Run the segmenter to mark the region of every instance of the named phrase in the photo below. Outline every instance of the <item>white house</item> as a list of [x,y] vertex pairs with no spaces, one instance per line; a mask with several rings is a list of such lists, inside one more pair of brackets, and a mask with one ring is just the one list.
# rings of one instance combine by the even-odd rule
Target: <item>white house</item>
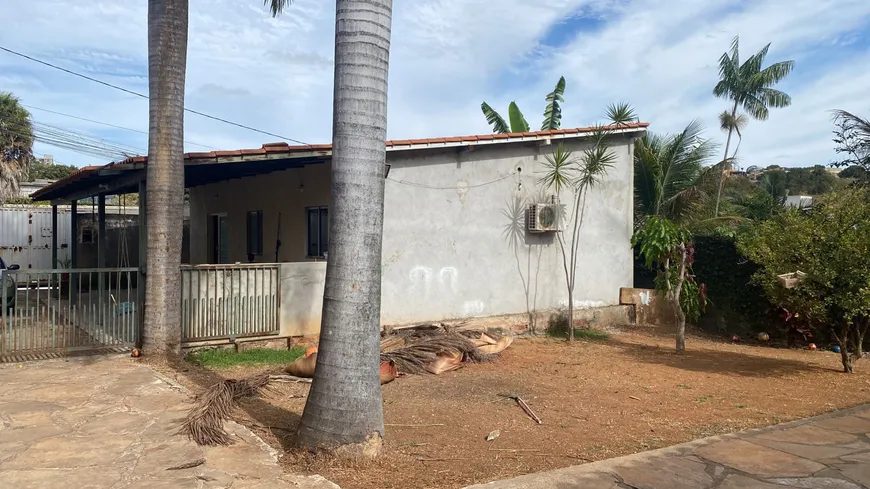
[[[387,142],[382,279],[382,323],[393,324],[524,313],[567,305],[565,274],[556,232],[530,232],[529,205],[570,202],[570,194],[551,195],[539,184],[545,158],[561,143],[579,159],[590,143],[594,127],[537,132],[394,141]],[[328,246],[331,145],[289,146],[280,142],[256,149],[185,154],[185,180],[190,192],[190,265],[278,263],[279,329],[284,336],[318,333]],[[633,286],[633,261],[630,243],[633,220],[633,141],[646,132],[646,122],[609,128],[608,144],[615,157],[612,168],[587,197],[581,233],[575,306],[587,307],[619,304],[619,289]],[[133,191],[144,176],[145,156],[91,169],[89,174],[53,184],[37,197],[60,201],[92,192],[117,193]],[[243,293],[244,286],[236,285],[232,293]]]

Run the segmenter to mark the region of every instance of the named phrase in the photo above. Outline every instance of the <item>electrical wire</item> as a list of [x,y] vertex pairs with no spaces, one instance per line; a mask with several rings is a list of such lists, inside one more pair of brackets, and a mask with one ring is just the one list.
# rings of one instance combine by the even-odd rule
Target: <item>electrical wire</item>
[[[148,95],[137,92],[88,76],[38,59],[10,49],[0,45],[0,50],[64,72],[132,95],[142,98],[149,99]],[[259,133],[304,145],[309,144],[299,140],[283,136],[242,124],[234,122],[191,109],[185,107],[184,111],[224,123]]]
[[[429,186],[429,185],[412,182],[408,182],[403,180],[396,180],[388,177],[387,180],[400,184],[420,188],[435,190],[457,190],[457,185],[446,187]],[[503,181],[516,175],[517,171],[494,180],[478,184],[466,186],[468,189],[481,187]]]
[[0,119],[0,131],[21,137],[30,137],[42,143],[66,149],[86,155],[115,160],[121,160],[131,156],[144,153],[143,149],[132,147],[69,130],[35,121],[31,122],[29,135],[23,126],[8,124],[15,121]]
[[[104,122],[86,118],[42,108],[24,104],[20,104],[26,108],[42,111],[53,114],[71,118],[100,125],[128,131],[146,135],[150,134],[147,131],[139,130]],[[184,142],[188,144],[214,150],[219,148],[212,146],[185,140]]]

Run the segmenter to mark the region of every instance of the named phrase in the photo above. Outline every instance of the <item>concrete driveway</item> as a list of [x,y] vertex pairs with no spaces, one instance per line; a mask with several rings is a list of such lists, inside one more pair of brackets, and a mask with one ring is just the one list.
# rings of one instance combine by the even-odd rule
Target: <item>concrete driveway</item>
[[273,489],[296,488],[323,489],[339,487],[321,478],[285,475],[277,464],[277,454],[244,427],[231,422],[227,429],[238,441],[228,447],[199,447],[176,433],[190,405],[191,396],[182,388],[162,379],[147,367],[138,365],[127,356],[111,356],[0,365],[0,487],[19,489],[119,489],[124,488],[175,489],[194,488]]
[[703,439],[663,449],[547,472],[526,475],[512,479],[471,486],[465,489],[774,489],[870,489],[870,404],[821,416],[770,427]]

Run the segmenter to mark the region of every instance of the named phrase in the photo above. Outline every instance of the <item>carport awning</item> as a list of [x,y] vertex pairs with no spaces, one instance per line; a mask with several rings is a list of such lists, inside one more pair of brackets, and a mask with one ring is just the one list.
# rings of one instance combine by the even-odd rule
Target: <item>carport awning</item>
[[[72,175],[40,190],[32,195],[33,200],[48,201],[59,203],[76,201],[103,194],[110,195],[133,193],[138,191],[140,181],[144,180],[147,166],[147,162],[132,161],[128,163],[112,164],[101,167],[86,167]],[[189,188],[234,179],[270,173],[324,162],[328,157],[308,155],[301,157],[259,159],[247,158],[237,161],[205,161],[191,160],[185,161],[185,187]]]

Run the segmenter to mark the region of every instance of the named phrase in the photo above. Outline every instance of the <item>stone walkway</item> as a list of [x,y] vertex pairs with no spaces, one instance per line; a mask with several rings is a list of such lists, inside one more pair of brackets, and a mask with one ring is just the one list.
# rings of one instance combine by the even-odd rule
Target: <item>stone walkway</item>
[[870,404],[860,407],[781,425],[729,435],[708,438],[664,449],[547,472],[523,476],[513,479],[472,486],[466,489],[773,489],[799,488],[804,489],[857,489],[870,487]]
[[[277,463],[277,454],[245,428],[230,422],[227,429],[237,438],[236,444],[225,447],[199,447],[176,433],[188,409],[191,396],[181,388],[161,379],[149,368],[137,365],[129,357],[111,356],[0,365],[0,487],[14,489],[68,488],[73,489],[184,489],[188,488],[277,489],[334,489],[338,487],[322,478],[285,475]],[[176,470],[167,469],[194,462],[200,466]]]

